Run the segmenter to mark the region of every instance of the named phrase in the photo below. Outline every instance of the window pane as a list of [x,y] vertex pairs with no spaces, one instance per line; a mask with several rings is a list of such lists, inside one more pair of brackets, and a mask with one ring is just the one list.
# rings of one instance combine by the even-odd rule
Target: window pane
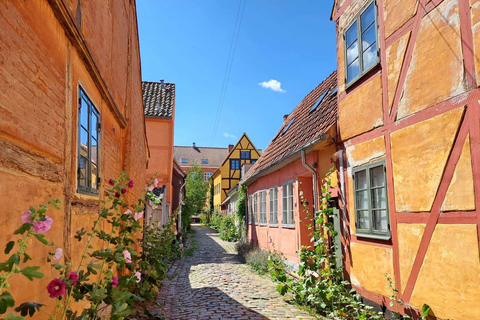
[[375,20],[375,10],[374,3],[372,3],[364,12],[361,16],[361,20],[362,32],[372,24]]
[[353,42],[357,40],[358,36],[357,22],[355,22],[346,32],[346,45],[347,49]]
[[92,161],[91,174],[91,184],[92,189],[96,190],[98,189],[97,186],[98,168],[96,164],[93,162]]
[[362,57],[363,59],[363,70],[365,70],[376,63],[378,59],[377,58],[377,54],[376,43],[374,43],[368,50],[364,52]]
[[372,208],[375,209],[387,209],[386,192],[385,187],[381,188],[371,190],[372,200]]
[[80,152],[81,156],[88,158],[88,132],[86,131],[82,128],[81,130],[80,128]]
[[347,67],[347,82],[349,82],[356,78],[359,74],[359,62],[357,58],[352,64]]
[[356,172],[354,177],[355,179],[355,189],[358,190],[366,189],[367,187],[366,170],[364,170]]
[[81,156],[79,159],[79,168],[78,172],[79,176],[79,185],[83,186],[87,186],[87,176],[86,169],[87,159]]
[[371,188],[372,187],[379,187],[384,186],[385,180],[385,176],[384,167],[382,166],[380,166],[370,169]]
[[98,140],[98,120],[99,122],[98,116],[96,113],[92,112],[91,123],[91,127],[90,132],[91,132],[93,137]]
[[82,99],[81,102],[79,119],[81,127],[82,126],[88,130],[88,106],[86,102]]
[[368,211],[357,211],[358,220],[358,224],[357,228],[362,229],[370,229],[370,221]]
[[[359,54],[358,45],[358,41],[355,41],[347,50],[347,58],[346,63],[347,61],[347,66],[349,66],[357,59]],[[358,61],[357,64],[358,66]]]
[[386,210],[375,210],[373,211],[374,219],[374,229],[378,231],[387,232],[388,230],[388,223],[387,214]]
[[368,209],[368,195],[366,190],[364,191],[357,191],[356,194],[356,208],[359,209]]
[[371,25],[362,35],[362,49],[364,53],[370,46],[376,42],[376,36],[375,29],[375,25]]

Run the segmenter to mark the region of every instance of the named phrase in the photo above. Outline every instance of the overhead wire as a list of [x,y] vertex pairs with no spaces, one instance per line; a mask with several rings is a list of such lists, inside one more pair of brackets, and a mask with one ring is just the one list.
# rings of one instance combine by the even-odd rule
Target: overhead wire
[[246,0],[241,0],[238,8],[236,20],[231,42],[226,66],[218,105],[214,123],[213,128],[211,142],[211,146],[213,146],[220,121],[222,111],[226,95],[234,58],[238,41],[241,25],[245,8]]

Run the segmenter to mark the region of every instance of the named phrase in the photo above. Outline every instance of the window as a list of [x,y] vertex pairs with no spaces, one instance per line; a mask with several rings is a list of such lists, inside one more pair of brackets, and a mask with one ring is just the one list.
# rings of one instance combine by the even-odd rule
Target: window
[[267,221],[266,216],[266,190],[263,190],[259,192],[259,224],[264,225],[266,225]]
[[375,1],[370,4],[356,17],[351,25],[347,29],[344,36],[345,40],[346,81],[347,85],[353,82],[371,69],[375,65],[379,62],[379,58],[377,42],[377,23],[376,19],[377,15]]
[[282,187],[283,209],[282,207],[282,225],[287,226],[294,226],[295,223],[294,218],[293,194],[293,182],[289,182],[291,183],[284,184]]
[[328,91],[327,89],[325,92],[323,92],[319,98],[316,103],[315,103],[310,111],[310,113],[314,112],[318,107],[325,97]]
[[361,234],[376,238],[386,239],[390,239],[390,228],[388,212],[387,190],[385,172],[386,172],[385,161],[368,165],[353,170],[354,187],[356,226],[357,234]]
[[250,163],[254,164],[254,162],[255,164],[257,160],[253,159],[255,160],[250,160]]
[[250,159],[250,151],[241,151],[240,156],[241,154],[240,158],[243,159]]
[[240,160],[236,159],[231,159],[230,162],[230,169],[233,170],[239,170],[240,168]]
[[205,172],[204,175],[204,181],[207,182],[208,182],[210,178],[212,175],[212,173],[210,172]]
[[338,91],[338,87],[336,87],[332,93],[330,95],[331,97],[336,96]]
[[181,158],[181,163],[188,163],[188,159],[186,158]]
[[208,159],[201,159],[201,164],[208,164]]
[[282,135],[285,134],[293,123],[295,119],[296,118],[293,118],[288,125],[284,130],[282,134]]
[[257,193],[256,193],[252,195],[253,197],[253,201],[252,205],[253,211],[252,213],[253,221],[252,223],[254,224],[258,221],[257,217],[258,209],[258,197]]
[[82,88],[79,86],[79,141],[78,164],[78,170],[77,174],[78,184],[78,191],[85,193],[98,194],[99,182],[100,181],[98,163],[99,165],[99,143],[100,121],[99,114],[97,110]]
[[253,224],[253,219],[252,204],[253,198],[251,194],[249,197],[248,195],[248,212],[249,220],[250,224]]
[[269,199],[270,203],[269,210],[269,224],[272,225],[278,225],[278,190],[275,186],[275,188],[270,188],[269,191]]

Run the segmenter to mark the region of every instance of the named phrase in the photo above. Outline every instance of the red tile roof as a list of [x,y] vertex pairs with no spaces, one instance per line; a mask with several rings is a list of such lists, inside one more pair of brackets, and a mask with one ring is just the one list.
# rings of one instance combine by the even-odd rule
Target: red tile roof
[[[335,71],[306,96],[287,117],[279,130],[262,155],[243,180],[249,179],[270,166],[287,158],[318,138],[328,130],[331,126],[335,124],[338,108],[336,91],[337,83],[337,73]],[[325,92],[326,93],[319,104],[319,100]]]

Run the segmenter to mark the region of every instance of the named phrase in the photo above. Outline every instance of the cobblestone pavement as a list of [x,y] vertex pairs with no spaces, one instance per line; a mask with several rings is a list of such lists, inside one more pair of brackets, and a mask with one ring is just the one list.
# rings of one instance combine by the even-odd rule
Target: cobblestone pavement
[[170,280],[166,280],[158,296],[157,302],[164,307],[155,311],[161,314],[167,319],[316,319],[307,313],[288,303],[276,292],[276,285],[268,278],[259,276],[251,270],[249,266],[241,262],[237,255],[233,244],[221,240],[213,230],[204,226],[194,225],[193,229],[197,232],[192,240],[196,247],[192,256],[182,258],[174,263],[169,272]]

